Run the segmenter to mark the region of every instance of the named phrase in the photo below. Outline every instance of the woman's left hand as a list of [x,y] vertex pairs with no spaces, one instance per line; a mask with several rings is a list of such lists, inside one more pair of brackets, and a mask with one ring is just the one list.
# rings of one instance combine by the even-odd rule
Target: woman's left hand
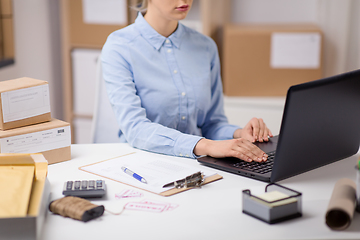
[[259,118],[252,118],[245,126],[243,129],[237,129],[234,133],[234,138],[241,138],[246,139],[252,142],[260,141],[259,142],[269,141],[269,137],[273,137],[273,135],[264,122],[263,119]]

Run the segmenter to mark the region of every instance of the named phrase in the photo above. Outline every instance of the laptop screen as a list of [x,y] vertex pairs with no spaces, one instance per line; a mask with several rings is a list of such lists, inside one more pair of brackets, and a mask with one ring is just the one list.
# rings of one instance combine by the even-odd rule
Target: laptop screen
[[271,139],[270,143],[254,143],[266,153],[272,152],[276,149],[272,172],[249,171],[249,165],[257,165],[257,163],[243,166],[242,161],[236,158],[214,158],[207,156],[198,159],[199,162],[212,167],[267,182],[275,182],[325,165],[350,156],[354,154],[359,150],[360,138],[360,70],[346,73],[335,76],[301,84],[290,87],[288,91],[279,135]]
[[335,76],[290,87],[288,91],[278,143],[271,181],[274,182],[327,164],[347,157],[353,155],[358,151],[360,142],[360,70],[342,74]]

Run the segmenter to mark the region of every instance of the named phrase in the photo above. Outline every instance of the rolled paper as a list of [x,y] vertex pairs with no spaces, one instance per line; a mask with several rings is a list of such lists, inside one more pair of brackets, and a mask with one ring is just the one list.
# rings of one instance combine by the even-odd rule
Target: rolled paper
[[359,169],[360,162],[359,160],[359,165],[357,166],[356,167],[356,172],[357,170],[356,177],[356,182],[357,188],[356,192],[357,204],[356,211],[359,212],[360,212],[360,169]]
[[328,207],[326,213],[326,222],[327,226],[333,230],[339,230],[337,231],[343,230],[349,227],[351,223],[354,213],[356,205],[356,186],[355,182],[346,178],[344,178],[337,181],[334,187]]

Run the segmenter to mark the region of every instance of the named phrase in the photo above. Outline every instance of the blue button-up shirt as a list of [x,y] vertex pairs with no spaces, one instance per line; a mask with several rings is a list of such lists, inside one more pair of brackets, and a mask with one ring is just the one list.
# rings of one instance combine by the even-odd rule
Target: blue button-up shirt
[[110,34],[102,50],[101,58],[103,73],[109,98],[115,113],[120,129],[119,135],[122,142],[128,142],[134,147],[154,152],[177,156],[194,157],[193,150],[198,141],[203,137],[215,140],[231,139],[235,130],[240,127],[229,124],[223,110],[223,99],[218,51],[215,43],[212,39],[197,32],[179,23],[175,32],[167,38],[156,32],[147,22],[140,13],[135,23]]

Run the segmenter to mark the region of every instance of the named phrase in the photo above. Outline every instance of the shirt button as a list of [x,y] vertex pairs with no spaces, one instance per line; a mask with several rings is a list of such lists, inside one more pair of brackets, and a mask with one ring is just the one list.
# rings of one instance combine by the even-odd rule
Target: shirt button
[[176,70],[172,71],[176,74],[178,71]]
[[187,154],[184,156],[189,157],[189,155]]
[[183,156],[184,155],[180,153],[179,156]]
[[185,120],[187,118],[184,116],[182,116],[182,120]]
[[170,43],[170,41],[168,39],[164,42],[169,43]]
[[184,96],[187,94],[184,92],[182,92],[181,95]]
[[167,52],[170,53],[171,53],[171,49],[168,49]]

